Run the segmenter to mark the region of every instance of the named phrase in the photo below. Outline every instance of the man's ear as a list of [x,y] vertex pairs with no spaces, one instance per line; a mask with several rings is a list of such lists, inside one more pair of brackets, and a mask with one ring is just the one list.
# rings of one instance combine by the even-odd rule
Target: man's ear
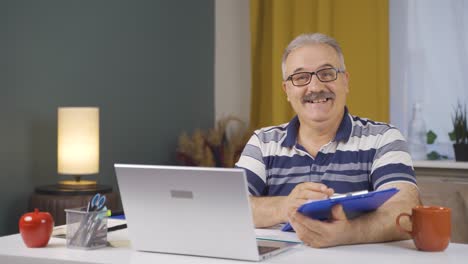
[[346,90],[346,93],[349,93],[349,82],[350,76],[349,72],[346,71],[342,74],[344,74],[344,78]]
[[288,103],[290,101],[287,91],[286,83],[284,80],[282,83],[282,89],[286,95]]

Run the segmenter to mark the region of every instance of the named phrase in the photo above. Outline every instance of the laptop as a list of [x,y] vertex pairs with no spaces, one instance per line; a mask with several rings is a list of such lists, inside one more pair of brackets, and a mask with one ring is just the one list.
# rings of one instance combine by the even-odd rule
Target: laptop
[[248,195],[248,190],[245,171],[241,169],[143,165],[115,164],[115,169],[128,228],[130,240],[133,248],[139,251],[157,252],[254,261],[259,261],[284,251],[298,244],[288,242],[261,240],[257,240]]

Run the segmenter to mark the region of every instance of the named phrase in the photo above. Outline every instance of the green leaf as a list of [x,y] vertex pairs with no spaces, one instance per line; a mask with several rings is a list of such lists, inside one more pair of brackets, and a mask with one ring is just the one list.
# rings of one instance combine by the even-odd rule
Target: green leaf
[[429,130],[426,135],[427,140],[427,144],[433,144],[435,141],[437,137],[437,135],[431,130]]
[[435,151],[433,151],[427,154],[427,159],[430,160],[437,160],[441,159],[441,155],[437,152]]
[[453,131],[449,133],[448,134],[451,141],[455,141],[456,140],[455,131]]

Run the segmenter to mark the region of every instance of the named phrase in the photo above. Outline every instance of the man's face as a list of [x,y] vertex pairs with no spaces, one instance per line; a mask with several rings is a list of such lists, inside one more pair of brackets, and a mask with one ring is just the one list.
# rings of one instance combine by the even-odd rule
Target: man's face
[[[346,96],[348,92],[348,72],[345,73],[338,73],[336,81],[326,82],[321,82],[316,75],[313,75],[310,83],[304,86],[294,86],[290,80],[283,82],[283,89],[286,93],[289,101],[297,114],[301,122],[321,122],[333,119],[341,119],[346,101]],[[325,44],[311,44],[293,50],[289,55],[285,63],[286,76],[288,77],[293,74],[301,72],[315,72],[322,69],[331,68],[341,69],[341,67],[338,55],[333,48]]]

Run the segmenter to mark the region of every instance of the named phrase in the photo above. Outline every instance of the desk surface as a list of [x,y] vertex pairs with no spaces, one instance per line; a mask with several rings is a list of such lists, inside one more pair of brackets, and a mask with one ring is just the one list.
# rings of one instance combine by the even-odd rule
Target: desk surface
[[[43,248],[26,248],[19,234],[0,237],[0,263],[9,263],[13,264],[34,263],[40,264],[51,263],[113,263],[117,264],[130,263],[230,263],[253,263],[240,261],[188,256],[142,252],[133,251],[129,245],[127,229],[111,232],[107,239],[117,246],[94,250],[67,249],[65,245],[65,239],[52,238],[47,247]],[[451,243],[445,252],[423,252],[415,250],[412,240],[377,244],[345,246],[322,249],[315,249],[300,245],[260,263],[308,263],[351,263],[370,264],[403,263],[420,264],[441,263],[445,264],[454,263],[466,263],[468,255],[468,244]]]

